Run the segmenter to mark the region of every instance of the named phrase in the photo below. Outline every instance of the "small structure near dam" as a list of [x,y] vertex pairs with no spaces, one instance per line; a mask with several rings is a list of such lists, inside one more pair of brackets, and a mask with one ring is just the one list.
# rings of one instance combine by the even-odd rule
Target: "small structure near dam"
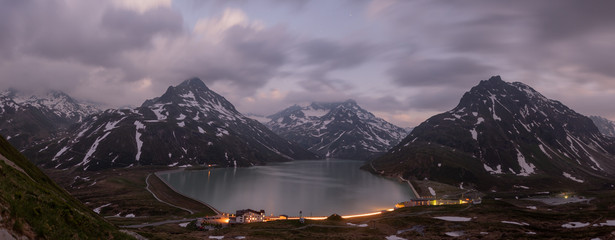
[[413,207],[418,206],[429,206],[448,205],[467,204],[471,203],[476,204],[481,204],[481,198],[472,198],[450,199],[438,199],[430,197],[423,197],[421,198],[417,198],[395,204],[395,208]]

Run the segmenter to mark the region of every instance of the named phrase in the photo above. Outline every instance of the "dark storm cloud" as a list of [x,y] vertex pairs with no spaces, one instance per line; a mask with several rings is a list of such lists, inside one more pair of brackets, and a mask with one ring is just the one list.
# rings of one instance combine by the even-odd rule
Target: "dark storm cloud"
[[342,70],[353,68],[371,60],[378,54],[377,47],[372,44],[365,42],[349,42],[335,41],[327,39],[312,39],[299,43],[297,46],[300,58],[296,64],[300,66],[310,68],[304,75],[303,80],[298,83],[308,91],[346,91],[355,88],[348,79],[341,79],[329,76],[331,71]]
[[[176,12],[163,8],[152,9],[142,13],[129,10],[109,7],[105,10],[99,20],[95,16],[87,16],[94,13],[64,6],[59,4],[34,12],[40,20],[32,21],[32,26],[27,26],[31,29],[28,43],[24,51],[30,54],[58,60],[62,59],[77,61],[95,66],[112,67],[123,66],[124,62],[118,60],[125,51],[145,49],[151,47],[151,39],[158,34],[177,34],[182,31],[182,17]],[[78,24],[74,21],[85,21]]]
[[[342,15],[325,15],[318,11],[341,5],[322,2],[270,0],[260,1],[258,8],[249,0],[228,0],[173,2],[173,7],[163,4],[142,11],[115,5],[114,1],[78,0],[0,0],[0,85],[45,86],[69,91],[74,89],[83,96],[92,96],[98,101],[114,94],[112,100],[122,105],[128,100],[158,96],[167,87],[189,77],[196,76],[223,89],[241,101],[248,97],[258,100],[259,89],[269,85],[289,95],[282,102],[342,100],[353,98],[369,108],[385,111],[450,110],[468,88],[493,75],[501,75],[508,81],[520,81],[540,87],[552,83],[573,88],[592,84],[594,88],[581,99],[567,97],[564,90],[554,99],[570,99],[570,105],[586,108],[588,113],[597,114],[608,111],[601,103],[591,104],[592,94],[599,91],[603,94],[615,91],[615,60],[611,51],[615,34],[614,1],[530,0],[512,1],[453,1],[407,0],[394,1],[348,0],[341,4]],[[331,26],[312,26],[310,20],[317,17],[331,22]],[[380,81],[382,88],[377,90],[366,89],[369,81]],[[204,31],[196,30],[197,20],[204,20]],[[259,21],[250,17],[263,16],[262,10],[272,14]],[[382,5],[374,10],[366,9],[373,5]],[[365,14],[354,10],[365,8]],[[228,10],[233,15],[224,18]],[[353,16],[346,14],[350,8]]]
[[316,71],[312,71],[304,76],[303,80],[299,81],[299,85],[303,87],[305,90],[313,92],[321,92],[325,91],[330,92],[344,92],[356,88],[352,84],[345,80],[328,76],[325,72]]
[[399,60],[397,64],[390,69],[389,73],[395,83],[401,86],[411,86],[415,87],[426,86],[449,86],[468,87],[475,83],[476,79],[480,79],[494,74],[494,68],[473,60],[466,58],[455,58],[438,60],[434,59],[416,60],[409,58],[410,59]]
[[286,29],[279,27],[257,30],[242,26],[234,26],[225,32],[221,41],[223,44],[219,46],[213,46],[190,53],[180,64],[177,64],[176,69],[179,75],[194,76],[199,76],[207,82],[212,83],[218,81],[229,81],[234,85],[242,88],[247,93],[251,93],[259,87],[266,83],[278,74],[278,68],[287,62],[287,53],[292,44],[292,39]]
[[[391,6],[382,14],[384,18],[389,18],[393,24],[393,36],[400,41],[408,41],[415,42],[414,47],[431,49],[436,48],[444,49],[451,53],[475,53],[493,55],[508,59],[516,59],[518,64],[530,62],[551,62],[576,61],[570,56],[589,55],[593,53],[583,53],[583,51],[602,46],[592,43],[602,38],[610,38],[615,31],[613,27],[615,16],[612,12],[615,7],[615,1],[594,1],[590,3],[581,1],[563,0],[565,1],[505,1],[442,2],[432,1],[401,1]],[[584,41],[592,44],[578,44]],[[576,54],[566,54],[572,51]],[[563,59],[557,57],[567,56]]]
[[[185,0],[186,4],[192,8],[201,10],[206,9],[213,7],[221,9],[228,7],[244,6],[251,1],[245,0],[215,0],[211,1],[197,0]],[[270,6],[277,7],[281,6],[290,8],[292,10],[296,11],[300,11],[312,0],[269,0],[258,2],[261,4],[269,4]]]
[[[422,92],[411,96],[411,107],[442,110],[449,109],[456,101],[448,96],[459,97],[480,79],[485,79],[492,75],[501,75],[510,81],[520,81],[532,85],[548,82],[577,87],[594,86],[592,94],[604,94],[615,89],[615,60],[612,56],[615,16],[612,12],[615,7],[614,1],[483,1],[461,2],[419,1],[398,1],[380,10],[376,18],[388,21],[390,41],[389,46],[394,46],[387,73],[392,77],[393,84],[414,89],[425,86],[441,91],[446,94]],[[578,98],[570,102],[570,106],[578,106],[594,114],[613,115],[608,111],[598,104],[586,104]],[[600,98],[588,93],[584,99]],[[567,99],[566,94],[561,94],[555,99]],[[548,93],[550,88],[539,89]]]
[[535,18],[537,26],[537,38],[547,41],[555,41],[582,36],[598,31],[613,31],[613,21],[615,17],[612,10],[615,9],[615,2],[602,0],[589,2],[568,0],[554,2],[544,2],[536,11]]
[[230,29],[225,39],[230,46],[248,62],[259,62],[266,65],[271,65],[278,66],[284,63],[287,59],[286,53],[288,50],[288,42],[292,41],[289,35],[284,28],[281,27],[268,29],[261,32],[250,31],[238,26],[237,26]]
[[19,16],[20,12],[26,5],[26,1],[20,1],[4,0],[0,2],[0,21],[0,59],[10,57],[15,51],[14,47],[18,40],[19,22],[15,22],[15,19]]
[[312,66],[316,66],[321,70],[330,70],[348,68],[359,65],[373,57],[375,47],[365,42],[353,42],[345,43],[322,39],[315,39],[304,42],[298,46],[304,57],[301,63]]
[[311,0],[294,0],[290,1],[286,0],[269,0],[272,4],[277,5],[286,5],[290,7],[294,10],[298,11],[303,9]]
[[[72,88],[79,94],[90,95],[98,100],[105,99],[104,94],[83,90],[90,86],[106,82],[106,86],[118,86],[106,90],[115,92],[124,85],[125,91],[141,87],[132,83],[147,79],[151,80],[149,91],[156,92],[189,77],[197,76],[209,83],[225,81],[237,87],[243,96],[251,94],[278,74],[278,68],[287,63],[288,48],[297,41],[282,27],[267,27],[253,23],[238,9],[227,19],[222,19],[222,14],[209,18],[210,23],[202,33],[185,30],[181,14],[170,7],[161,6],[140,11],[114,5],[109,1],[51,1],[4,1],[0,12],[0,81],[3,86],[38,86],[64,90],[70,92]],[[242,20],[231,26],[224,25],[235,22],[239,16]],[[20,56],[16,59],[9,59],[11,55]]]
[[164,35],[182,35],[182,16],[168,8],[155,8],[142,12],[118,8],[105,1],[3,1],[0,10],[0,64],[0,80],[3,86],[44,87],[67,91],[88,85],[91,77],[102,70],[113,71],[113,81],[135,81],[148,75],[146,70],[139,67],[140,63],[127,58],[131,52],[151,50],[153,37]]
[[[411,109],[423,110],[448,111],[456,106],[463,95],[468,89],[464,91],[456,88],[421,88],[421,91],[409,97],[409,98],[406,100],[412,104],[408,107]],[[478,84],[478,80],[473,84]]]
[[118,37],[125,38],[132,36],[137,37],[138,41],[133,41],[133,44],[146,42],[150,40],[153,35],[160,34],[177,34],[181,32],[182,17],[177,13],[168,8],[159,7],[152,9],[140,14],[137,14],[131,10],[116,8],[112,8],[104,12],[101,21],[101,26],[110,33]]
[[375,98],[367,96],[360,96],[355,99],[361,106],[372,111],[385,111],[408,110],[408,103],[400,101],[394,97],[390,96],[379,97]]

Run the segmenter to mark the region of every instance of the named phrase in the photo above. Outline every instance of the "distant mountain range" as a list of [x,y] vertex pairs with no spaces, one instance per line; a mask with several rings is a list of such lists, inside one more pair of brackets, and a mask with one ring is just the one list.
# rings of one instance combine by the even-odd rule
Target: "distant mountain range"
[[262,124],[239,113],[232,104],[223,97],[212,91],[198,77],[185,81],[177,86],[168,88],[162,96],[145,101],[140,108],[128,109],[115,109],[92,115],[73,128],[63,137],[27,150],[26,154],[39,164],[48,168],[76,168],[86,170],[95,170],[142,165],[164,165],[173,166],[214,165],[223,167],[248,166],[300,159],[316,159],[318,156],[278,136]]
[[328,158],[359,159],[364,160],[383,153],[395,145],[408,134],[407,130],[394,125],[376,116],[362,108],[353,100],[348,100],[344,102],[320,103],[312,103],[307,106],[292,106],[268,117],[267,126],[282,137],[295,142],[315,153]]
[[22,150],[32,143],[38,142],[46,138],[53,136],[90,115],[102,111],[96,106],[77,101],[66,94],[58,91],[51,91],[43,94],[33,95],[10,89],[0,93],[0,134],[4,135],[13,145]]
[[64,93],[54,91],[44,95],[28,95],[12,90],[0,93],[0,134],[4,134],[34,162],[48,168],[91,170],[146,165],[184,166],[211,165],[226,167],[259,165],[271,162],[319,158],[374,159],[363,168],[380,174],[408,179],[431,179],[452,184],[464,183],[484,188],[500,188],[520,183],[541,185],[598,183],[611,178],[615,172],[615,123],[606,119],[593,116],[589,118],[579,114],[557,101],[548,99],[525,84],[503,82],[499,76],[481,82],[464,95],[457,106],[450,111],[433,116],[410,132],[376,117],[352,100],[333,103],[315,103],[305,106],[292,106],[270,116],[250,116],[266,122],[266,126],[238,112],[230,102],[210,89],[198,78],[189,79],[178,85],[169,87],[162,96],[145,101],[140,107],[107,110],[102,112],[96,107],[76,101]]
[[615,137],[615,122],[599,116],[589,116],[589,117],[594,123],[598,128],[601,133],[606,136],[613,137]]
[[591,119],[575,112],[558,101],[548,99],[530,87],[520,82],[508,83],[497,76],[481,82],[463,95],[458,105],[452,110],[433,116],[415,128],[413,132],[383,156],[367,164],[364,168],[380,174],[408,179],[429,179],[456,185],[463,184],[474,185],[482,189],[497,189],[510,187],[514,184],[543,186],[600,183],[607,178],[612,178],[615,173],[615,140],[602,135]]

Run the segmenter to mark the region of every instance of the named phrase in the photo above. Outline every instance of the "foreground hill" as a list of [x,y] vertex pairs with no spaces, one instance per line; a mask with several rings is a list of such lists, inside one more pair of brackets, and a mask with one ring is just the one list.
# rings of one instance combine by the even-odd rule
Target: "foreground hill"
[[352,159],[366,159],[383,153],[398,143],[401,139],[407,135],[407,131],[384,120],[376,117],[371,113],[362,108],[353,100],[348,100],[344,102],[326,103],[313,103],[304,107],[295,105],[269,116],[270,120],[267,124],[274,132],[287,139],[298,143],[309,150],[323,156],[331,158]]
[[11,89],[0,92],[0,134],[4,135],[13,145],[19,149],[27,147],[33,142],[37,142],[55,135],[60,131],[67,129],[70,125],[80,122],[83,118],[100,111],[97,107],[79,102],[62,92],[56,91],[51,91],[40,95],[27,94]]
[[5,239],[92,239],[129,239],[129,237],[119,232],[117,228],[93,212],[58,186],[35,166],[26,159],[2,137],[0,137],[0,173],[2,177],[0,183],[0,238]]
[[80,125],[72,129],[66,137],[29,150],[25,153],[38,163],[47,168],[70,168],[75,167],[86,170],[94,170],[142,165],[162,165],[175,166],[192,165],[247,166],[299,159],[316,159],[316,155],[278,136],[262,124],[244,116],[236,110],[234,106],[224,98],[211,90],[197,77],[185,81],[177,86],[168,88],[162,96],[145,101],[142,106],[134,109],[108,110],[85,119]]
[[489,188],[510,187],[517,184],[538,186],[600,184],[611,178],[615,172],[615,144],[613,140],[603,136],[589,118],[575,112],[559,102],[548,99],[527,85],[518,82],[512,83],[505,82],[498,76],[481,82],[464,95],[457,106],[450,111],[433,116],[415,128],[411,134],[382,157],[371,162],[365,168],[386,175],[420,179],[426,178],[451,184],[474,184],[483,189]]

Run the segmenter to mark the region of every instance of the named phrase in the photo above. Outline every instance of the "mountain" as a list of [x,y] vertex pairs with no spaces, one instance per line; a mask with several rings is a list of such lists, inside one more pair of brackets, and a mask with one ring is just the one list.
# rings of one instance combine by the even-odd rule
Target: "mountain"
[[33,142],[37,142],[50,137],[67,128],[73,124],[79,122],[86,117],[94,113],[101,112],[98,108],[92,105],[79,102],[62,92],[56,91],[51,91],[40,95],[27,94],[11,89],[0,92],[0,134],[5,135],[10,142],[21,150]]
[[0,182],[0,238],[5,239],[131,239],[131,237],[119,232],[117,228],[89,209],[57,185],[41,171],[25,158],[2,137],[0,137],[0,174],[3,178]]
[[278,136],[262,124],[244,116],[236,110],[234,106],[223,97],[212,91],[198,77],[185,81],[177,86],[168,88],[162,96],[145,101],[141,107],[132,109],[110,110],[88,117],[80,124],[70,130],[68,136],[26,151],[26,155],[34,159],[37,163],[49,168],[70,168],[75,167],[86,170],[96,170],[108,168],[128,167],[138,165],[164,165],[173,166],[196,165],[241,166],[261,165],[270,162],[278,162],[299,159],[316,159],[318,156]]
[[295,105],[267,117],[271,119],[267,124],[268,127],[281,136],[291,141],[296,142],[311,151],[329,158],[356,159],[364,160],[385,152],[396,144],[407,135],[407,131],[375,116],[361,107],[353,100],[348,100],[344,102],[328,103],[313,103],[304,107]]
[[570,109],[558,101],[548,99],[530,87],[520,82],[508,83],[497,76],[481,82],[463,95],[458,105],[452,110],[433,116],[415,128],[409,136],[383,156],[367,164],[364,168],[380,174],[408,179],[428,179],[456,185],[462,183],[471,184],[483,189],[511,187],[513,183],[522,185],[551,186],[558,184],[568,186],[592,183],[600,184],[605,179],[612,179],[615,169],[615,142],[611,139],[604,137],[590,119]]
[[243,114],[247,117],[257,121],[263,124],[264,124],[268,123],[271,119],[263,115],[250,113],[245,113],[247,114]]
[[615,122],[599,116],[590,116],[589,118],[591,119],[598,128],[601,133],[606,136],[613,137],[615,137]]

